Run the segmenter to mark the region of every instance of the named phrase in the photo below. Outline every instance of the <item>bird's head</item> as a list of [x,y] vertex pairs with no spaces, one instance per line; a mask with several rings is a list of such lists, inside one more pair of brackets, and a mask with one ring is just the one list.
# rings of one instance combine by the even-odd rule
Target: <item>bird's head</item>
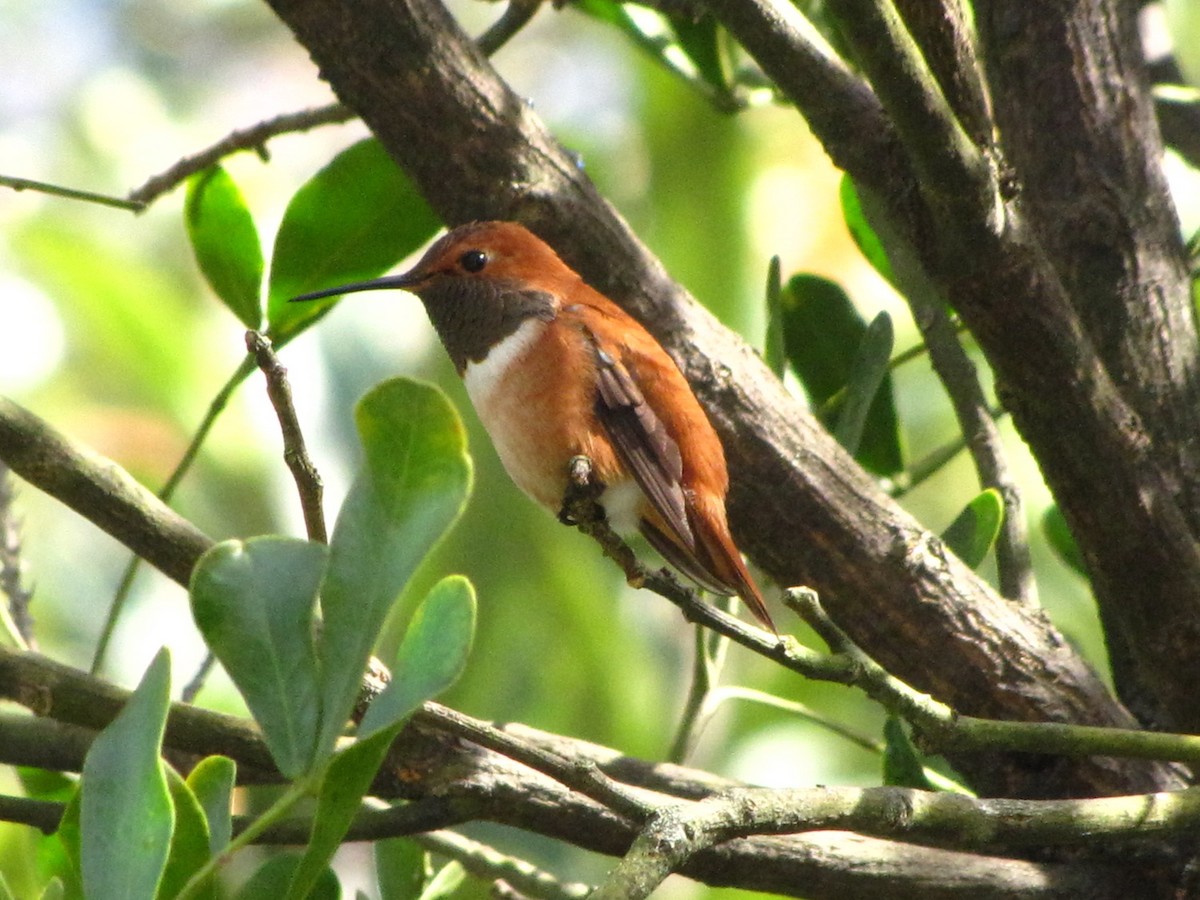
[[427,300],[433,295],[449,291],[455,295],[478,293],[491,296],[497,290],[524,290],[560,293],[578,278],[548,245],[520,224],[500,221],[470,223],[454,228],[432,244],[416,265],[405,273],[337,286],[295,297],[292,301],[306,301],[359,291],[397,289],[407,290]]

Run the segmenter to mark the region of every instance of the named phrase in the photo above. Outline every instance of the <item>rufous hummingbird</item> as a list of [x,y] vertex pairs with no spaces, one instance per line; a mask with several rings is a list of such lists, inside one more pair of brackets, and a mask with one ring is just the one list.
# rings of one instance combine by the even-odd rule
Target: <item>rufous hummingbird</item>
[[666,560],[706,590],[742,598],[765,627],[775,630],[759,589],[748,572],[730,532],[726,515],[727,469],[721,442],[676,363],[643,326],[587,283],[545,243],[521,225],[510,222],[478,222],[457,227],[436,241],[412,269],[402,274],[348,284],[296,297],[297,302],[363,290],[402,289],[418,295],[454,364],[508,474],[523,492],[555,513],[563,504],[572,459],[584,455],[604,489],[598,499],[615,531],[640,530]]

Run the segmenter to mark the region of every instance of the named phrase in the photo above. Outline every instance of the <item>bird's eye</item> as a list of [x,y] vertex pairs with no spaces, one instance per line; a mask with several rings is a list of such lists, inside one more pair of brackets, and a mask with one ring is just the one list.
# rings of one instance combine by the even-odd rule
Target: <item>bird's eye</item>
[[459,262],[463,270],[469,273],[478,273],[486,266],[488,259],[487,254],[480,250],[469,250],[461,255]]

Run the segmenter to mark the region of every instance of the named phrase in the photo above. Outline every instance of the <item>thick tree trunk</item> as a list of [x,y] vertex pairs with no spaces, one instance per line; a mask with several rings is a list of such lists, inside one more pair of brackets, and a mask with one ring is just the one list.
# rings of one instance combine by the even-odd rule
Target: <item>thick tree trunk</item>
[[[1044,377],[1018,402],[1046,410],[1029,416],[1026,431],[1088,561],[1112,652],[1114,672],[1123,696],[1150,722],[1179,729],[1200,728],[1196,698],[1200,685],[1200,586],[1196,567],[1200,512],[1200,375],[1196,327],[1179,227],[1161,168],[1162,153],[1131,3],[1065,2],[1041,5],[985,1],[976,6],[1003,152],[1018,180],[1018,204],[1031,238],[1059,278],[1070,313],[1083,333],[1075,343],[1091,347],[1108,378],[1104,397],[1090,397],[1078,390],[1086,381],[1065,384]],[[1019,352],[1026,319],[1039,314],[1030,297],[1007,297],[998,318],[1009,325],[1002,339],[1012,363],[997,372],[1006,381],[1012,367],[1038,372],[1036,361]],[[1090,443],[1072,440],[1083,419],[1093,419],[1110,408],[1113,448],[1125,461],[1114,471]],[[1065,431],[1065,442],[1043,433]]]

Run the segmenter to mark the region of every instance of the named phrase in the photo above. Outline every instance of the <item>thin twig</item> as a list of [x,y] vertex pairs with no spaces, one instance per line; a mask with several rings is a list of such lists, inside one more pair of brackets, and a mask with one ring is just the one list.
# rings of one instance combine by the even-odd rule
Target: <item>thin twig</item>
[[924,338],[934,371],[946,389],[975,467],[981,488],[996,488],[1002,498],[1004,514],[995,549],[1000,592],[1008,599],[1029,605],[1036,603],[1036,589],[1028,540],[1028,531],[1019,486],[1010,472],[996,419],[989,407],[974,365],[958,340],[954,326],[945,307],[938,298],[929,296],[919,289],[905,293],[916,323]]
[[805,677],[855,686],[890,712],[900,716],[922,732],[939,751],[1011,751],[1055,753],[1071,756],[1114,756],[1184,762],[1200,757],[1200,737],[1196,736],[1048,722],[1001,721],[958,715],[951,707],[915,689],[894,676],[858,647],[825,613],[813,591],[802,588],[785,590],[785,603],[804,619],[835,651],[827,656],[810,650],[789,636],[772,636],[701,601],[693,591],[683,586],[668,569],[651,571],[638,562],[629,546],[609,527],[593,495],[595,488],[585,481],[582,485],[573,477],[588,467],[577,466],[569,483],[560,518],[573,523],[600,544],[605,553],[621,565],[631,585],[651,590],[679,607],[689,621],[701,623],[741,645]]
[[[247,355],[230,378],[214,397],[204,418],[198,427],[183,455],[164,485],[157,493],[157,498],[164,504],[168,504],[176,489],[196,459],[202,446],[220,414],[225,408],[236,389],[255,368],[253,356]],[[123,573],[109,608],[94,654],[90,671],[95,674],[100,671],[112,637],[137,573],[145,554],[135,552]],[[188,572],[180,577],[168,572],[181,584],[186,587],[190,576],[190,566]]]
[[284,446],[284,459],[295,480],[309,539],[319,543],[327,543],[328,539],[322,504],[323,484],[319,474],[307,452],[305,441],[296,414],[286,370],[272,350],[270,340],[257,330],[246,331],[246,346],[255,359],[266,380],[267,392],[280,423]]
[[11,476],[7,466],[0,460],[0,593],[7,597],[7,614],[11,621],[15,637],[25,646],[21,649],[36,649],[33,620],[29,610],[33,592],[24,586],[22,576],[22,549],[21,526],[16,516],[14,506],[15,493]]
[[266,142],[272,138],[289,133],[303,132],[320,126],[345,122],[356,117],[355,113],[340,102],[280,115],[247,128],[235,131],[204,150],[181,159],[165,171],[147,180],[144,184],[130,192],[127,202],[137,204],[140,210],[175,188],[192,175],[212,167],[226,157],[242,151],[252,150],[263,158],[267,157]]
[[491,846],[477,842],[451,831],[440,830],[411,836],[412,840],[429,851],[458,861],[468,873],[482,880],[491,881],[501,880],[523,894],[547,900],[578,900],[590,894],[591,887],[585,884],[561,881],[551,874],[524,860],[501,853]]
[[692,668],[688,693],[680,719],[666,757],[667,761],[681,765],[690,753],[711,711],[706,701],[715,685],[717,675],[708,654],[708,636],[712,633],[696,625],[694,632]]
[[[127,200],[114,200],[112,205],[120,205],[139,211],[184,182],[192,175],[218,164],[222,159],[240,152],[253,151],[266,160],[268,156],[267,141],[286,134],[305,132],[321,126],[344,123],[358,117],[357,113],[338,101],[327,105],[279,115],[249,127],[235,131],[203,150],[180,159],[166,170],[152,177],[129,194]],[[499,20],[478,40],[485,55],[490,55],[500,48],[530,20],[540,4],[540,0],[512,0]]]
[[604,774],[592,759],[568,759],[506,733],[486,723],[435,703],[427,703],[415,716],[414,720],[449,732],[523,764],[582,794],[592,800],[637,823],[645,821],[652,811],[652,806],[629,789]]
[[[721,634],[696,626],[695,633],[692,674],[688,696],[667,757],[670,762],[683,763],[693,749],[700,734],[719,705],[711,703],[710,699],[717,687],[728,651],[730,641]],[[724,611],[729,612],[737,599],[730,597],[716,599]]]
[[32,190],[40,193],[88,202],[135,212],[141,212],[147,203],[134,198],[126,199],[34,180],[12,176],[0,175],[0,186],[7,187],[17,191]]
[[500,18],[483,34],[475,41],[485,56],[490,56],[503,46],[532,19],[540,7],[542,0],[510,0]]
[[182,690],[180,697],[181,702],[189,704],[193,703],[204,685],[216,661],[215,655],[209,650],[197,670]]

